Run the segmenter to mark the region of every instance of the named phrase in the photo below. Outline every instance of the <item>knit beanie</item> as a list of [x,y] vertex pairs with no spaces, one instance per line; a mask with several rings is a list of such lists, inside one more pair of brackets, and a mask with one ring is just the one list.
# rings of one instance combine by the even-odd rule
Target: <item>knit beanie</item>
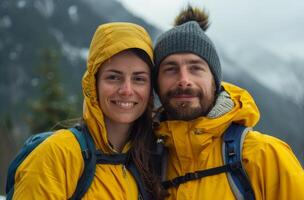
[[[179,53],[184,53],[186,52],[196,54],[207,62],[215,80],[216,90],[217,95],[220,90],[222,77],[221,66],[220,62],[215,46],[196,21],[190,21],[173,28],[159,36],[156,42],[154,50],[154,58],[155,66],[153,74],[154,81],[158,80],[157,79],[159,68],[160,63],[168,56],[172,54]],[[156,88],[155,88],[158,93],[157,84],[154,84]]]

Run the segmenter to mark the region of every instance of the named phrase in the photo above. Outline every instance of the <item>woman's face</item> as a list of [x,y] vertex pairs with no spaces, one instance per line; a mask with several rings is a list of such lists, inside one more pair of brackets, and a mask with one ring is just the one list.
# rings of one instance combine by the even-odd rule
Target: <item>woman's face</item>
[[106,118],[113,123],[124,123],[129,124],[133,122],[142,115],[146,108],[149,100],[151,83],[150,80],[150,66],[140,58],[133,52],[130,50],[126,50],[113,56],[102,64],[97,75],[97,88],[99,104]]

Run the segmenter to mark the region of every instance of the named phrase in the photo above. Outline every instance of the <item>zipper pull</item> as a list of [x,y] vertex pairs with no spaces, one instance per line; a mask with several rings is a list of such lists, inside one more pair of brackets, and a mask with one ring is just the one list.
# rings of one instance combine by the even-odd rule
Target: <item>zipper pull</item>
[[123,177],[126,178],[126,170],[127,170],[125,165],[122,165],[122,169]]

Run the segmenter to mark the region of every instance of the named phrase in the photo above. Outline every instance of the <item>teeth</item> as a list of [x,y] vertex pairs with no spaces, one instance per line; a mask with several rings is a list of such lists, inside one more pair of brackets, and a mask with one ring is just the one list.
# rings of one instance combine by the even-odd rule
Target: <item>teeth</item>
[[116,101],[116,103],[115,101],[116,105],[120,106],[120,107],[128,109],[128,108],[132,108],[135,104],[134,102],[128,102]]

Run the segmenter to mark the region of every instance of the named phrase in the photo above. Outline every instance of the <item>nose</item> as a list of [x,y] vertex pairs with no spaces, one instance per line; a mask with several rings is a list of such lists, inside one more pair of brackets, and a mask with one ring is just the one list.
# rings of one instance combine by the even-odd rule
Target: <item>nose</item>
[[118,90],[118,94],[125,96],[129,96],[133,94],[133,90],[131,81],[129,80],[125,80],[120,86],[120,88]]
[[192,85],[191,78],[189,72],[185,69],[181,69],[180,72],[180,74],[178,82],[178,87],[184,88],[189,87]]

